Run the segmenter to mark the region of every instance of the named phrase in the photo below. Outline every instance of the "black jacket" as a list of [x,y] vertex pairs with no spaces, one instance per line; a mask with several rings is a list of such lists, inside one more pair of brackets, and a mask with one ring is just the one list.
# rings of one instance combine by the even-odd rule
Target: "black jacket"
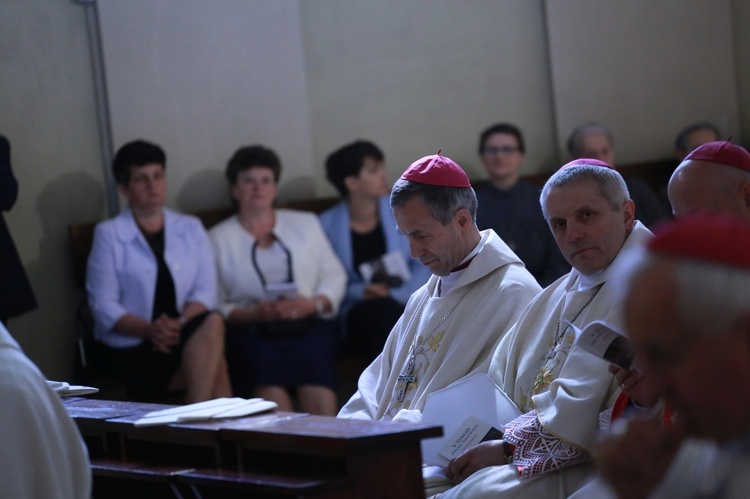
[[15,203],[18,195],[18,184],[11,170],[10,157],[10,144],[4,136],[0,135],[0,320],[5,320],[19,315],[37,307],[37,302],[19,256],[1,212],[10,210]]

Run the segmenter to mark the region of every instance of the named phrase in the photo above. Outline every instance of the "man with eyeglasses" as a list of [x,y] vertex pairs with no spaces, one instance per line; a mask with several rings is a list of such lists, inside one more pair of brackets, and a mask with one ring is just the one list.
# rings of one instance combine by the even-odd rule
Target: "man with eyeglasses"
[[569,271],[570,267],[561,254],[544,219],[538,202],[539,188],[526,181],[520,180],[520,168],[525,152],[524,140],[520,130],[514,125],[506,123],[499,123],[489,127],[481,133],[479,143],[479,155],[489,175],[489,183],[477,191],[478,206],[477,217],[477,224],[480,230],[492,228],[518,256],[542,287],[547,286]]

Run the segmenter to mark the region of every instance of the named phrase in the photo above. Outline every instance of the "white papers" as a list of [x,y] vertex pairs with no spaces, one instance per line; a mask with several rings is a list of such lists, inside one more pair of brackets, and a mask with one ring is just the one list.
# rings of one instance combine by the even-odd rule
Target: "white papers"
[[[479,435],[479,439],[471,438],[472,445],[478,444],[488,431],[482,432],[474,421],[502,430],[506,424],[522,414],[509,397],[485,374],[478,374],[468,378],[462,379],[445,388],[429,394],[423,411],[422,424],[442,425],[444,433],[443,437],[422,440],[422,454],[424,463],[429,465],[446,466],[450,460],[441,454],[455,449],[451,446],[457,442],[456,434],[462,434],[466,428],[474,428],[474,434]],[[468,442],[464,442],[463,451],[469,447]]]
[[453,459],[461,455],[467,449],[474,446],[483,441],[494,429],[492,425],[484,422],[473,416],[469,416],[458,428],[453,434],[449,435],[448,441],[442,446],[438,453],[441,456],[449,460]]
[[360,264],[359,271],[364,281],[368,283],[381,282],[387,284],[391,287],[398,287],[404,282],[408,281],[411,277],[408,265],[403,255],[400,251],[391,251],[373,260]]
[[283,299],[292,300],[297,298],[297,285],[293,282],[283,282],[281,283],[268,283],[265,287],[265,297],[267,301],[278,301]]
[[202,421],[246,416],[276,409],[278,404],[260,398],[246,399],[234,397],[235,398],[220,398],[198,403],[176,407],[158,411],[154,411],[143,416],[133,424],[136,426],[147,426],[176,423]]
[[603,321],[595,321],[590,323],[582,329],[578,328],[570,322],[566,321],[575,333],[576,337],[575,341],[577,345],[586,350],[601,358],[624,368],[629,369],[634,354],[632,345],[629,339],[623,335],[623,333],[610,324]]
[[94,387],[79,385],[71,385],[67,382],[46,380],[47,384],[50,388],[61,396],[75,396],[96,393],[100,390]]

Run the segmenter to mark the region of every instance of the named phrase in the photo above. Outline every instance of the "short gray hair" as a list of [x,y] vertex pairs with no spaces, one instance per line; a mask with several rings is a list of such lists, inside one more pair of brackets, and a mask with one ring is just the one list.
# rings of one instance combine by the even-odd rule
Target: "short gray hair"
[[449,224],[456,212],[463,208],[467,209],[476,223],[477,197],[472,187],[450,187],[429,185],[400,179],[394,185],[391,193],[390,204],[392,209],[405,205],[413,196],[419,196],[428,208],[434,218],[444,225]]
[[594,182],[598,189],[601,196],[606,199],[614,211],[619,211],[625,202],[630,199],[629,191],[623,178],[616,170],[600,166],[583,164],[563,168],[554,173],[546,182],[541,192],[540,203],[545,220],[548,219],[546,208],[546,200],[551,189],[557,187],[564,187],[587,180]]
[[594,122],[587,122],[576,127],[571,133],[567,141],[567,148],[570,155],[574,158],[580,158],[582,147],[582,141],[585,136],[591,133],[599,133],[606,136],[611,146],[614,146],[613,136],[609,128],[600,123]]

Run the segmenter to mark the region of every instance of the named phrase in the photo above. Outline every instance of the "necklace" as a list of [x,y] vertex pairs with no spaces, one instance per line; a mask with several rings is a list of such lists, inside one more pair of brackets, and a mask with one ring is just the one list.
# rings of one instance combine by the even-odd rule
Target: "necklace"
[[554,378],[552,372],[556,365],[548,368],[547,363],[555,357],[562,339],[570,326],[574,322],[593,300],[601,288],[603,284],[599,284],[589,298],[568,323],[561,331],[561,323],[563,319],[564,305],[563,306],[560,315],[558,319],[555,333],[551,347],[543,357],[539,372],[535,378],[532,386],[534,393],[538,393],[552,382]]
[[[427,305],[428,298],[423,305],[420,312],[416,326],[415,337],[411,347],[408,360],[404,370],[397,376],[396,393],[397,402],[403,402],[408,384],[416,382],[417,376],[413,372],[415,364],[420,334],[419,334],[422,318]],[[459,298],[449,311],[444,315],[438,323],[422,341],[421,344],[427,343],[437,331],[438,329],[454,311],[475,285],[476,281],[468,286],[466,290]]]

